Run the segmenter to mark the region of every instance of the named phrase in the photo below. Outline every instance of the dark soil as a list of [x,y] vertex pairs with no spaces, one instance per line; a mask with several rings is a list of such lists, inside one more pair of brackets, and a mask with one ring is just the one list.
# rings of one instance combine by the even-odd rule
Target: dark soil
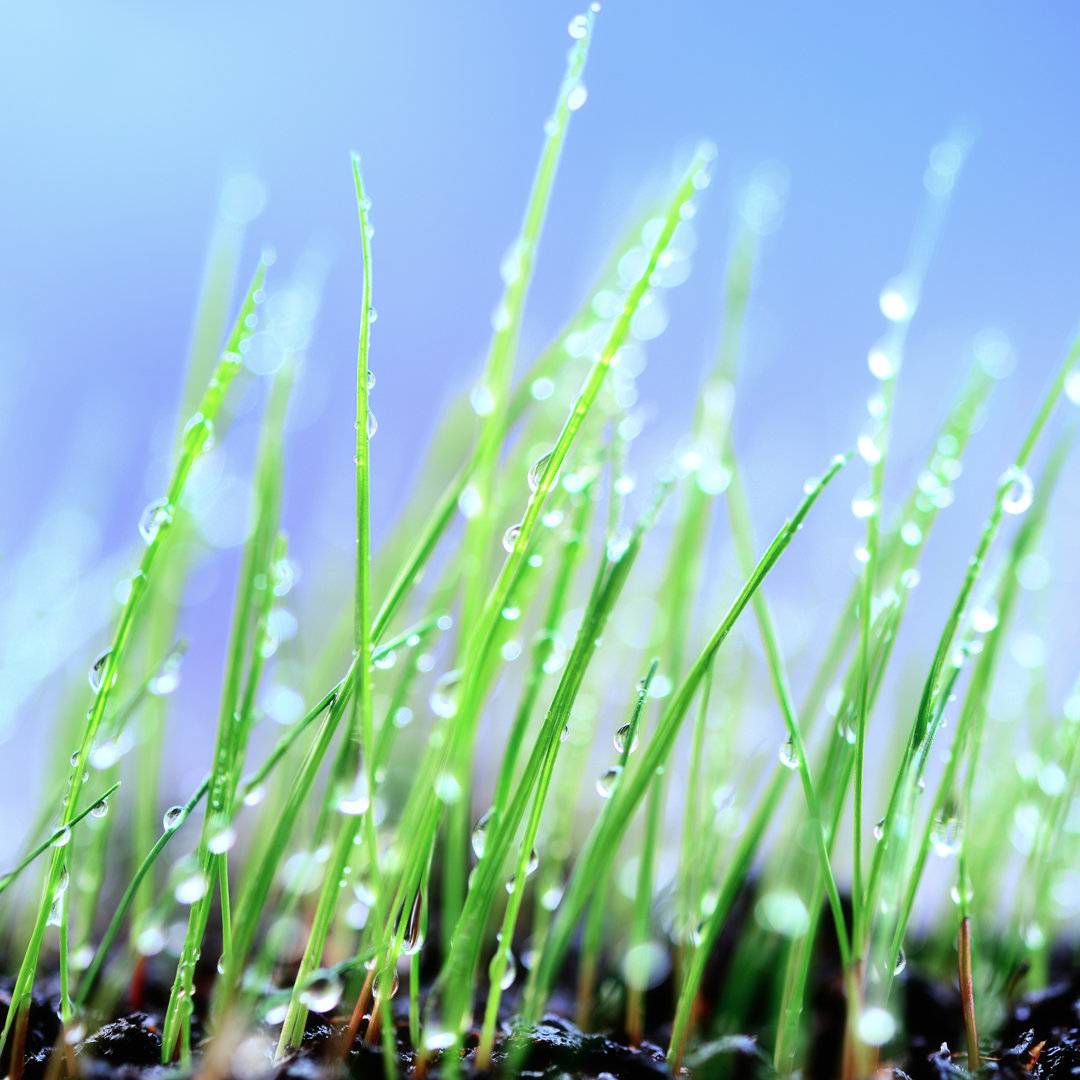
[[[995,1046],[987,1046],[981,1076],[1009,1080],[1065,1080],[1080,1075],[1080,976],[1075,976],[1040,994],[1021,999],[1013,1008]],[[662,1028],[638,1048],[630,1048],[621,1033],[585,1034],[561,1014],[570,1001],[569,992],[555,996],[556,1011],[550,1012],[532,1034],[519,1065],[521,1076],[540,1080],[641,1080],[668,1075],[663,1054],[666,1033]],[[954,1052],[963,1046],[962,1018],[957,990],[914,976],[901,977],[907,1037],[882,1064],[898,1080],[963,1080],[967,1058]],[[159,1008],[122,1014],[101,1023],[73,1048],[78,1075],[94,1080],[183,1080],[193,1072],[160,1065],[162,1014]],[[277,1067],[261,1058],[233,1075],[234,1080],[322,1080],[384,1076],[381,1050],[357,1042],[344,1063],[333,1062],[325,1055],[345,1027],[346,1015],[311,1016],[303,1047]],[[770,1064],[751,1033],[702,1041],[686,1061],[694,1076],[756,1080],[771,1074]],[[27,1039],[24,1076],[29,1080],[68,1076],[57,1017],[58,995],[46,980],[34,1000]],[[808,1080],[831,1080],[836,1076],[843,1025],[843,1004],[827,979],[816,990],[812,1022],[814,1036],[807,1069]],[[414,1061],[403,1016],[396,1017],[400,1073],[408,1077]],[[463,1059],[463,1076],[475,1078],[475,1036],[467,1041]],[[504,1036],[495,1055],[496,1076],[516,1047]],[[0,1021],[6,1015],[11,982],[0,983]],[[157,987],[145,997],[160,1002],[165,989]],[[427,1075],[437,1079],[441,1071],[436,1064]],[[0,1069],[10,1072],[6,1053]],[[209,1039],[198,1048],[208,1050]],[[270,1039],[277,1031],[264,1030]]]

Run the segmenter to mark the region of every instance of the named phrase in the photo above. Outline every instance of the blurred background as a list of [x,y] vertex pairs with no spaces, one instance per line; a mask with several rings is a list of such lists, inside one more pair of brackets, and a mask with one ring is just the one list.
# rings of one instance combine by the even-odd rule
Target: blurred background
[[[360,151],[374,210],[375,538],[385,535],[414,478],[436,419],[479,376],[500,286],[498,263],[517,231],[579,4],[478,2],[106,3],[6,5],[0,17],[0,177],[3,250],[0,266],[0,776],[0,859],[14,850],[29,820],[25,786],[51,751],[46,721],[57,707],[86,708],[89,690],[60,695],[106,644],[118,610],[113,591],[139,557],[138,516],[165,481],[195,314],[213,243],[240,267],[235,299],[264,245],[277,251],[271,286],[297,280],[307,284],[291,321],[295,347],[307,355],[288,431],[285,522],[301,577],[296,616],[326,622],[339,612],[316,599],[350,596],[353,541],[353,392],[361,258],[348,151]],[[1080,312],[1080,145],[1074,137],[1080,75],[1075,59],[1080,10],[1065,3],[873,5],[605,0],[585,73],[589,98],[573,118],[526,316],[521,357],[531,359],[574,314],[615,242],[681,169],[701,136],[717,143],[712,187],[700,204],[690,278],[664,296],[665,315],[648,332],[635,412],[643,426],[630,458],[641,501],[676,453],[719,336],[722,282],[737,208],[755,177],[769,176],[776,198],[755,276],[734,426],[761,538],[772,532],[833,454],[853,447],[875,387],[866,356],[886,328],[878,294],[905,266],[926,200],[938,199],[931,151],[945,140],[969,146],[925,279],[897,390],[890,492],[906,492],[980,342],[992,341],[1009,380],[995,396],[929,554],[906,645],[924,665],[992,498]],[[209,745],[191,737],[214,719],[258,413],[253,388],[198,486],[202,532],[210,550],[183,599],[192,612],[170,757],[179,793],[207,768]],[[851,578],[864,527],[848,508],[866,467],[851,468],[776,577],[773,594],[793,664]],[[1050,571],[1033,577],[1046,648],[1019,648],[1018,665],[1051,664],[1050,685],[1063,689],[1075,675],[1078,498],[1075,468],[1066,476],[1043,551]]]

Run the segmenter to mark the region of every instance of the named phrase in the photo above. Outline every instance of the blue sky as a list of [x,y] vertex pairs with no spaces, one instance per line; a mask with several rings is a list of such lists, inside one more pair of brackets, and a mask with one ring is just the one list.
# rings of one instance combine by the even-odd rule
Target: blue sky
[[[236,173],[258,176],[268,196],[264,212],[247,227],[242,263],[271,243],[286,276],[314,249],[326,260],[325,295],[305,376],[303,420],[290,435],[287,521],[302,562],[351,545],[352,387],[360,258],[347,153],[360,151],[374,205],[376,436],[376,532],[392,512],[440,409],[477,376],[498,291],[498,262],[516,230],[560,76],[576,4],[511,2],[113,3],[7,5],[0,17],[0,217],[0,431],[5,457],[0,542],[10,590],[31,594],[25,567],[44,530],[68,529],[82,537],[78,568],[129,552],[140,508],[159,492],[155,462],[176,407],[197,293],[223,182]],[[691,416],[698,380],[717,342],[720,287],[735,194],[760,162],[780,163],[791,183],[783,227],[766,240],[753,300],[736,428],[763,533],[788,511],[804,477],[854,442],[872,386],[865,354],[884,329],[877,293],[903,265],[924,197],[922,179],[931,147],[956,129],[975,137],[928,275],[897,399],[898,468],[915,459],[970,362],[972,336],[993,325],[1013,342],[1020,366],[994,412],[946,541],[946,575],[962,565],[991,490],[1080,312],[1080,143],[1076,138],[1078,8],[1064,3],[748,4],[607,1],[599,15],[586,77],[589,99],[574,119],[540,256],[523,342],[526,353],[538,349],[572,312],[611,243],[644,197],[662,190],[700,136],[718,144],[713,187],[700,215],[693,277],[671,295],[669,330],[652,344],[640,388],[652,414],[636,466],[646,476],[664,461]]]

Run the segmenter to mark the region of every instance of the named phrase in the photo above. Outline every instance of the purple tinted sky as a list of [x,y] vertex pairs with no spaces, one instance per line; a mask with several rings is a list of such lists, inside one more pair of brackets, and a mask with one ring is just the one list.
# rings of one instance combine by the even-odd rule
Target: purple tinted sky
[[[441,407],[477,374],[498,289],[497,264],[517,226],[562,66],[575,3],[188,3],[8,4],[0,18],[0,216],[0,418],[4,452],[0,546],[6,566],[19,567],[59,501],[80,498],[94,553],[128,543],[141,506],[158,493],[144,467],[158,425],[172,421],[210,229],[223,178],[240,169],[265,180],[270,204],[249,230],[245,266],[270,242],[286,274],[314,241],[331,256],[325,300],[311,354],[311,419],[290,443],[288,523],[303,561],[329,543],[351,542],[351,406],[359,260],[347,151],[360,150],[374,204],[375,239],[378,514],[389,515]],[[541,345],[569,314],[642,190],[656,190],[702,134],[719,145],[713,189],[702,213],[694,277],[671,296],[671,329],[653,344],[641,389],[656,413],[645,447],[662,457],[688,421],[700,372],[717,340],[717,296],[728,239],[731,193],[761,159],[783,161],[792,181],[784,228],[768,240],[754,302],[738,428],[764,533],[789,508],[803,478],[853,442],[871,386],[865,351],[883,330],[877,291],[902,266],[920,206],[928,149],[960,121],[977,134],[928,278],[898,398],[902,453],[936,421],[969,361],[972,335],[992,323],[1014,342],[1021,365],[989,427],[967,507],[978,516],[1015,440],[1076,319],[1080,289],[1077,10],[1069,4],[960,2],[881,5],[609,1],[599,17],[586,78],[590,99],[573,120],[525,329],[526,349]],[[956,564],[967,555],[976,518],[957,516]]]

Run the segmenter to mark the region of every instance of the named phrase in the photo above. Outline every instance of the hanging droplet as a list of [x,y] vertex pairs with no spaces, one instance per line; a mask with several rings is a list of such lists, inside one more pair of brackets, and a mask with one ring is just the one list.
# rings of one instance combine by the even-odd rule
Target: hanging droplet
[[935,852],[939,857],[948,858],[955,855],[959,852],[961,844],[961,828],[959,820],[955,814],[947,812],[936,820],[932,828],[930,839]]
[[265,795],[266,789],[264,785],[258,785],[245,793],[242,800],[244,805],[249,808],[256,806],[261,802]]
[[569,92],[566,99],[566,107],[571,112],[579,110],[587,100],[588,92],[584,83],[578,82]]
[[172,523],[172,508],[167,499],[163,498],[150,503],[146,506],[139,520],[139,531],[144,541],[148,544],[152,543],[162,528]]
[[57,848],[62,848],[68,845],[71,839],[72,834],[70,828],[64,826],[56,835],[52,842],[52,847]]
[[102,818],[106,816],[108,812],[108,806],[107,799],[103,798],[93,805],[90,810],[90,815],[96,818]]
[[228,851],[234,846],[236,839],[236,832],[230,827],[226,827],[210,838],[207,844],[209,851],[215,854],[222,854]]
[[539,868],[539,856],[534,847],[530,851],[529,857],[526,863],[525,871],[526,877],[531,876]]
[[173,806],[167,810],[163,816],[162,822],[164,830],[169,831],[179,827],[186,815],[185,809],[180,806]]
[[440,718],[449,719],[456,714],[458,706],[462,673],[460,669],[454,669],[443,674],[436,680],[429,697],[429,706],[434,714]]
[[790,737],[781,747],[779,751],[779,760],[784,767],[794,770],[798,768],[800,763],[799,757],[794,745],[793,741]]
[[471,835],[471,842],[472,848],[477,859],[483,858],[486,833],[490,820],[492,811],[488,809],[478,820],[475,825]]
[[181,677],[180,673],[181,655],[177,653],[171,653],[166,659],[159,670],[150,680],[148,684],[148,691],[155,696],[166,696],[173,693],[179,686]]
[[373,437],[377,430],[378,424],[376,417],[373,411],[369,408],[367,413],[366,426],[366,434],[369,439]]
[[321,1013],[329,1012],[339,1003],[342,992],[342,984],[336,976],[329,974],[317,976],[309,982],[299,997],[300,1002],[312,1012]]
[[185,450],[191,453],[209,451],[214,443],[214,430],[213,423],[201,413],[196,412],[190,419],[184,428],[184,444]]
[[631,734],[631,723],[626,723],[619,728],[616,732],[613,740],[616,751],[621,754],[625,752],[628,754],[633,753],[637,748],[639,744],[639,740],[636,730],[627,745],[627,741]]
[[885,819],[881,818],[873,828],[873,835],[875,840],[880,842],[883,839],[885,830]]
[[514,549],[521,531],[521,524],[517,523],[509,527],[505,532],[502,539],[502,546],[507,553],[512,553]]
[[569,725],[564,725],[563,729],[560,735],[560,743],[565,743],[569,737],[570,733]]
[[905,970],[907,963],[906,955],[902,947],[900,947],[893,970],[893,975],[898,976]]
[[572,39],[579,40],[586,36],[588,29],[587,15],[582,14],[578,14],[571,19],[568,26],[568,33]]
[[180,882],[174,889],[174,896],[178,903],[189,905],[193,904],[204,897],[208,890],[208,882],[205,876],[200,872],[196,872]]
[[617,765],[606,770],[598,779],[596,783],[596,788],[598,793],[601,797],[606,799],[610,797],[617,782],[618,778],[622,771],[622,767]]
[[111,654],[112,649],[106,649],[95,659],[90,668],[88,675],[90,687],[96,694],[100,691],[102,686],[109,658]]
[[532,466],[529,471],[527,479],[530,491],[535,492],[538,490],[542,478],[552,457],[554,451],[550,451],[538,459]]
[[[489,978],[492,982],[498,977],[501,990],[507,990],[512,986],[516,978],[516,963],[512,952],[508,947],[504,953],[501,949],[493,956],[489,966]],[[503,972],[499,974],[500,959],[504,963]]]
[[366,384],[368,391],[374,388],[376,382],[376,378],[373,372],[369,369],[366,376]]
[[413,902],[405,927],[401,951],[403,955],[410,956],[418,952],[422,947],[424,943],[421,921],[423,898],[423,890],[418,890]]
[[1001,496],[1001,509],[1007,513],[1017,515],[1024,513],[1031,505],[1033,498],[1033,486],[1030,476],[1022,469],[1014,465],[1004,473],[999,481],[999,486],[1007,488]]

